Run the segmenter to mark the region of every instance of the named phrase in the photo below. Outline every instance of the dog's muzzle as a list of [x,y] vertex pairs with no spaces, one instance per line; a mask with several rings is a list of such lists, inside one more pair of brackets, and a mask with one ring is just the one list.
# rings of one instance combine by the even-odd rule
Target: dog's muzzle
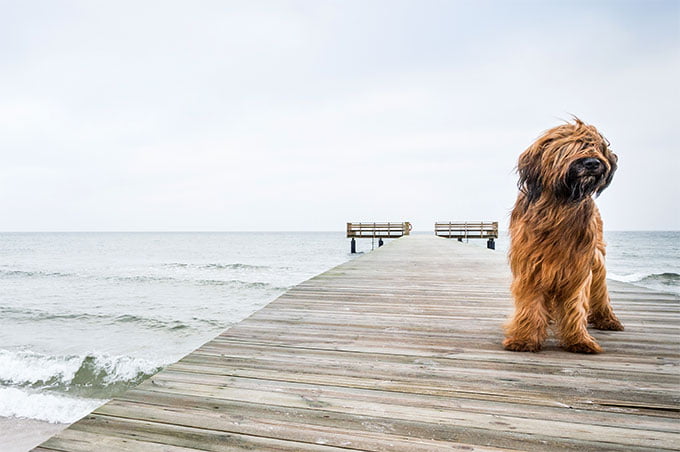
[[603,162],[596,158],[589,157],[577,160],[573,165],[570,172],[573,172],[574,176],[601,176],[606,171],[606,167]]
[[593,194],[601,184],[607,170],[607,166],[600,159],[588,157],[580,159],[572,163],[566,176],[564,183],[560,188],[559,193],[563,199],[570,201],[579,201],[584,198]]

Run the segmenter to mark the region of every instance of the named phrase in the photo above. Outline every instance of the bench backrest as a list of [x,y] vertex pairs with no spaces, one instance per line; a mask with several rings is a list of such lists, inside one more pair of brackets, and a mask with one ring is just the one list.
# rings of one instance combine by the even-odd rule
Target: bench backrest
[[394,223],[390,222],[376,223],[361,223],[347,222],[347,238],[397,238],[405,235],[409,235],[411,230],[411,224],[407,222]]
[[435,235],[448,238],[498,238],[498,222],[437,222],[435,225]]

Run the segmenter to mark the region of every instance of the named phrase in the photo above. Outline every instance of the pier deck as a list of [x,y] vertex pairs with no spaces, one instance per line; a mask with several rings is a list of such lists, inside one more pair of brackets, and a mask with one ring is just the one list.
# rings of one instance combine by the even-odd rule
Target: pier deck
[[566,353],[551,339],[542,353],[515,353],[502,350],[502,324],[513,307],[508,291],[509,273],[504,254],[435,236],[407,236],[300,284],[258,312],[133,389],[112,400],[40,446],[37,451],[104,451],[273,450],[277,451],[390,450],[414,451],[519,449],[524,450],[676,450],[680,445],[680,298],[614,282],[610,287],[615,311],[627,328],[624,332],[592,331],[606,353],[592,356]]

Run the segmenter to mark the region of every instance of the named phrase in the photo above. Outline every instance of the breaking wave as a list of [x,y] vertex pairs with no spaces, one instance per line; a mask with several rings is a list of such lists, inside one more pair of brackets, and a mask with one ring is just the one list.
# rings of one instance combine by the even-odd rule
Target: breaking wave
[[607,276],[613,280],[629,283],[653,289],[680,294],[680,274],[674,272],[652,273],[635,273],[627,275],[621,275],[609,272]]
[[52,356],[30,351],[18,351],[0,350],[0,385],[30,389],[50,390],[75,396],[91,398],[110,398],[135,385],[157,372],[166,364],[129,356],[113,356],[100,354]]
[[675,273],[671,272],[664,272],[666,273],[652,274],[643,278],[642,281],[652,281],[667,285],[676,285],[680,284],[680,274]]
[[620,275],[610,272],[607,276],[611,279],[618,281],[631,283],[647,281],[654,281],[669,285],[674,285],[680,283],[680,274],[672,272],[656,273],[635,273],[627,275]]

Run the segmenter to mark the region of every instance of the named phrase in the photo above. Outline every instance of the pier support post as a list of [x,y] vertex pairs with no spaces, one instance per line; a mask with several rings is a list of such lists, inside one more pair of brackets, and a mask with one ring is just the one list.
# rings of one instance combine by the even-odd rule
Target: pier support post
[[378,247],[382,247],[384,243],[382,239],[383,238],[380,238],[378,243]]
[[356,253],[356,243],[355,238],[352,238],[351,241],[351,253],[354,254]]
[[490,249],[495,250],[495,243],[494,238],[489,238],[487,242],[487,248]]

